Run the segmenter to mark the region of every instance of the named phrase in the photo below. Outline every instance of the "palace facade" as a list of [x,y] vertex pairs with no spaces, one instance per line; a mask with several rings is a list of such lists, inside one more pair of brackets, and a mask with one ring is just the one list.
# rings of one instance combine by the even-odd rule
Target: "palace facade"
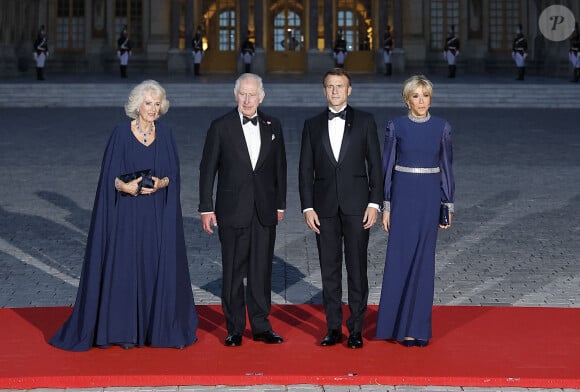
[[189,73],[192,67],[191,48],[193,36],[199,27],[202,35],[204,55],[201,67],[202,73],[228,73],[242,70],[239,47],[249,37],[255,47],[253,71],[257,73],[319,73],[333,66],[333,48],[338,34],[346,40],[348,51],[345,68],[352,72],[383,73],[383,43],[386,29],[390,30],[394,44],[392,55],[393,71],[445,69],[446,65],[442,53],[448,32],[453,28],[460,41],[460,55],[457,60],[459,72],[482,72],[513,68],[511,50],[517,27],[521,25],[528,42],[528,72],[546,75],[568,74],[568,40],[557,42],[546,39],[539,30],[538,18],[544,8],[556,4],[567,6],[577,18],[580,13],[580,0],[557,1],[531,0],[20,0],[1,0],[0,21],[0,75],[15,75],[33,70],[32,45],[41,25],[45,26],[48,38],[50,55],[47,65],[51,72],[111,72],[117,69],[117,41],[125,25],[132,45],[131,68],[154,72]]

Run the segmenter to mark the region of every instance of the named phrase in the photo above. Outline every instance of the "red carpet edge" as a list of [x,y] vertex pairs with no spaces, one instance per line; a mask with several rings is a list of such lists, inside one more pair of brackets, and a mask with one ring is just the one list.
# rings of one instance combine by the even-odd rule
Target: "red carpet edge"
[[369,306],[366,323],[364,349],[352,350],[344,345],[324,348],[317,344],[326,331],[323,310],[320,305],[274,305],[271,316],[272,327],[286,339],[282,345],[268,345],[253,341],[247,330],[241,347],[224,348],[225,323],[219,306],[197,306],[199,317],[198,342],[184,350],[143,348],[124,350],[120,348],[94,349],[81,353],[66,352],[48,345],[47,341],[67,317],[71,309],[66,307],[0,309],[0,389],[79,388],[119,386],[234,385],[285,385],[302,384],[325,385],[389,385],[551,388],[580,388],[580,367],[578,363],[580,348],[580,308],[435,306],[433,313],[433,339],[427,348],[405,348],[398,344],[374,339],[377,306]]

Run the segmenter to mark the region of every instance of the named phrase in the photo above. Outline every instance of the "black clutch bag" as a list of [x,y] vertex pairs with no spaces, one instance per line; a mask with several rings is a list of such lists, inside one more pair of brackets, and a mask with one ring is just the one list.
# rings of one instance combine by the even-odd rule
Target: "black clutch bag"
[[450,216],[449,215],[449,208],[447,205],[443,204],[442,204],[440,208],[439,223],[441,225],[445,226],[449,225]]
[[153,174],[151,169],[145,169],[147,170],[142,170],[131,173],[124,174],[119,176],[120,180],[126,183],[131,181],[137,178],[142,177],[142,181],[138,184],[139,186],[139,191],[142,187],[149,188],[154,188]]

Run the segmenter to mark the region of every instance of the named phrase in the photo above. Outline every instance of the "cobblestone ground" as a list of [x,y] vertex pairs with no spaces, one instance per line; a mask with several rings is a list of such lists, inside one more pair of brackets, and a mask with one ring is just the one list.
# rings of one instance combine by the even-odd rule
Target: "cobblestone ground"
[[[457,189],[454,228],[440,233],[438,247],[435,305],[482,305],[576,307],[580,302],[580,164],[580,134],[577,130],[577,109],[468,109],[456,110],[441,108],[431,113],[448,119],[453,129]],[[125,120],[122,108],[53,109],[0,109],[0,178],[4,179],[0,191],[0,307],[58,306],[70,305],[74,302],[100,163],[106,141],[115,123]],[[273,303],[321,303],[321,285],[314,235],[306,230],[299,206],[297,175],[300,134],[304,119],[317,113],[319,109],[273,107],[266,110],[282,120],[287,145],[289,185],[287,216],[278,228],[273,277]],[[182,202],[190,269],[197,304],[219,304],[221,271],[218,238],[204,233],[199,223],[197,186],[199,162],[205,134],[211,119],[225,112],[224,108],[176,108],[165,115],[165,121],[172,125],[179,145],[182,170]],[[533,391],[541,389],[509,388],[469,388],[386,386],[327,387],[307,386],[204,387],[154,388],[158,391],[194,391],[217,390],[262,391]],[[370,303],[378,304],[387,236],[377,225],[372,229],[369,250]],[[386,119],[402,114],[401,109],[373,109],[382,140]],[[94,391],[149,391],[153,388],[107,388]]]

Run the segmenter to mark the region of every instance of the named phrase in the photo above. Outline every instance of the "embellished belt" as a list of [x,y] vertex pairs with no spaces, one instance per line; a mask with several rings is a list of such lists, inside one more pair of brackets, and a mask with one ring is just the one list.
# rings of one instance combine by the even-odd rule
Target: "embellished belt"
[[416,168],[408,167],[397,165],[396,164],[394,170],[401,172],[419,174],[430,174],[437,173],[441,172],[439,167],[427,168]]

